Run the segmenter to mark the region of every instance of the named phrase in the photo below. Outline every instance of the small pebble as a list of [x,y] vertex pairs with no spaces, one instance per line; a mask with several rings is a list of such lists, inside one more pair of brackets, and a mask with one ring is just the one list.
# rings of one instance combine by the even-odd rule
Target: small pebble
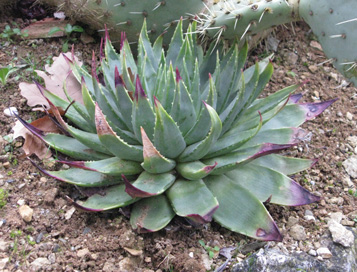
[[38,245],[41,241],[43,237],[43,232],[40,232],[37,236],[35,242],[36,240],[36,242]]
[[332,256],[332,254],[329,249],[325,247],[320,247],[322,248],[317,249],[317,251],[316,251],[318,255],[319,256],[325,259],[331,258]]
[[16,107],[10,107],[8,108],[7,108],[3,111],[5,116],[10,117],[15,116],[16,113],[18,116],[18,111]]

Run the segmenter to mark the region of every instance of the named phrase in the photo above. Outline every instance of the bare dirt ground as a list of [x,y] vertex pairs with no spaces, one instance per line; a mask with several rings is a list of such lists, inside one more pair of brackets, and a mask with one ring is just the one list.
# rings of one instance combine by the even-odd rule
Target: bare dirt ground
[[[200,271],[214,270],[226,260],[214,248],[237,247],[233,255],[233,260],[243,259],[256,249],[264,245],[246,237],[226,230],[214,222],[200,228],[194,228],[178,217],[164,230],[150,234],[138,234],[132,231],[125,215],[118,211],[94,214],[81,212],[75,209],[65,200],[65,195],[75,198],[79,193],[76,188],[42,175],[30,162],[22,157],[22,139],[10,140],[15,119],[2,114],[8,106],[16,107],[25,120],[36,119],[36,114],[26,105],[26,101],[20,94],[18,84],[22,81],[29,81],[33,74],[33,69],[43,69],[45,62],[61,53],[63,40],[59,39],[48,39],[44,40],[17,40],[12,42],[0,41],[0,66],[5,66],[10,63],[27,65],[11,76],[6,85],[0,87],[0,188],[7,192],[6,203],[0,210],[0,270],[7,271]],[[305,93],[304,102],[322,101],[338,98],[336,102],[317,118],[303,126],[312,133],[312,139],[286,152],[293,156],[313,158],[319,159],[316,165],[311,169],[295,176],[295,180],[314,193],[320,194],[324,198],[318,203],[300,207],[280,207],[268,204],[268,208],[284,236],[284,240],[279,246],[292,250],[308,251],[319,247],[319,238],[328,231],[326,221],[330,213],[340,211],[346,216],[344,225],[356,226],[356,181],[346,173],[342,163],[356,152],[356,148],[349,140],[351,136],[356,136],[357,106],[357,91],[353,86],[344,84],[344,79],[326,59],[308,28],[305,24],[299,23],[293,28],[278,28],[274,37],[280,42],[273,61],[275,70],[272,80],[266,88],[266,92],[272,92],[292,84],[309,81],[299,90]],[[98,51],[99,46],[98,42],[85,45],[80,42],[76,44],[76,52],[80,52],[82,60],[89,62],[92,50]],[[296,218],[296,223],[304,227],[307,239],[299,241],[290,233],[291,218]],[[250,61],[267,56],[266,43],[262,42],[251,54]],[[25,204],[33,209],[33,215],[30,222],[25,222],[19,213],[19,207]],[[0,33],[7,24],[17,19],[4,17],[0,25]],[[304,220],[305,210],[310,210],[317,221]],[[203,248],[200,239],[212,249]],[[208,255],[211,250],[214,254],[212,259]],[[25,24],[20,19],[18,24]],[[271,241],[272,246],[277,244]]]

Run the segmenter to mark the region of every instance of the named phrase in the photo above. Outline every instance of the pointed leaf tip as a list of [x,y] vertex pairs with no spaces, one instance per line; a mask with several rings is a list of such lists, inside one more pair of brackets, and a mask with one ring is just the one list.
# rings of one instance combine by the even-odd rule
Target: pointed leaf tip
[[178,67],[176,67],[176,82],[180,82],[178,81],[182,80],[182,78],[179,71]]
[[283,239],[283,237],[277,226],[275,222],[271,222],[269,230],[265,230],[261,228],[258,228],[256,232],[256,236],[260,239],[266,241],[276,241],[281,242]]
[[116,86],[120,85],[125,87],[124,82],[122,77],[119,73],[118,67],[116,66],[115,65],[115,70],[114,74],[116,75],[114,75],[115,81],[115,86]]
[[219,205],[218,205],[213,208],[206,214],[202,216],[198,214],[191,214],[187,215],[187,217],[197,223],[201,224],[205,224],[211,222],[212,220],[213,215],[215,212],[219,207]]
[[105,25],[105,42],[110,41],[110,39],[108,29],[106,23]]
[[153,196],[156,195],[141,190],[132,185],[129,180],[124,176],[126,175],[122,175],[122,179],[124,180],[125,188],[125,192],[133,198],[139,197],[142,198]]
[[100,81],[97,74],[96,69],[97,68],[96,65],[96,59],[94,50],[93,49],[92,56],[92,68],[91,66],[92,77],[94,77],[99,84]]
[[146,97],[146,95],[141,83],[139,76],[137,75],[136,79],[136,83],[135,96],[136,101],[138,101],[139,97],[140,94],[140,97]]
[[69,58],[65,55],[67,54],[62,53],[62,55],[66,61],[70,63],[71,64],[73,64],[73,61]]
[[81,205],[72,199],[68,196],[65,196],[66,200],[76,208],[82,210],[82,211],[91,212],[100,212],[104,210],[102,209],[98,209],[88,208]]
[[211,165],[204,167],[204,171],[208,174],[209,173],[216,167],[218,163],[216,162],[212,165]]
[[300,104],[301,106],[305,108],[306,112],[305,117],[306,115],[306,120],[310,120],[314,118],[320,114],[333,103],[339,99],[337,98],[332,100],[316,103],[310,103]]
[[125,32],[121,32],[120,48],[120,51],[122,49],[127,38],[126,37],[126,33]]

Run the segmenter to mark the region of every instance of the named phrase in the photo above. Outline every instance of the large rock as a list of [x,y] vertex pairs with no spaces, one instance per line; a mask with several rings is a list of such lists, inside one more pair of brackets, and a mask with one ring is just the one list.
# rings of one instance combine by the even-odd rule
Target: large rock
[[353,155],[342,163],[347,173],[353,178],[357,178],[357,155]]
[[324,236],[321,241],[321,245],[328,248],[332,254],[331,258],[321,261],[316,257],[310,256],[309,254],[302,252],[295,252],[288,254],[284,254],[281,250],[274,248],[261,248],[258,252],[253,254],[242,262],[238,263],[233,266],[232,272],[244,272],[248,271],[253,272],[285,272],[308,271],[331,272],[343,271],[344,272],[353,272],[357,271],[357,245],[356,241],[357,237],[357,229],[352,229],[355,239],[354,245],[350,248],[346,248],[338,244],[334,243],[329,235]]

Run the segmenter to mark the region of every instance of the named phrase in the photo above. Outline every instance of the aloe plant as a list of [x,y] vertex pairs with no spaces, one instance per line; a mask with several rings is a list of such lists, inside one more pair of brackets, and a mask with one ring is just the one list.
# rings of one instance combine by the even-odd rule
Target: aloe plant
[[[202,224],[214,220],[228,229],[261,240],[282,240],[282,236],[263,203],[267,202],[291,206],[309,204],[320,199],[287,176],[313,166],[316,160],[290,158],[272,153],[294,146],[305,139],[308,133],[298,126],[318,115],[334,101],[311,103],[299,103],[300,95],[291,95],[299,86],[290,86],[263,98],[258,98],[273,73],[273,65],[267,58],[244,70],[248,49],[246,44],[239,51],[236,43],[226,53],[220,45],[213,45],[206,53],[197,42],[196,23],[190,24],[187,35],[183,34],[182,21],[180,21],[167,51],[162,50],[162,35],[152,45],[149,40],[145,23],[140,34],[137,61],[133,58],[128,41],[123,33],[119,53],[115,52],[107,32],[100,51],[101,68],[103,72],[103,81],[99,79],[94,55],[92,69],[90,73],[67,57],[74,76],[82,83],[83,105],[68,97],[70,102],[61,99],[38,84],[39,89],[49,103],[63,134],[45,133],[20,119],[27,128],[54,149],[76,159],[72,161],[64,160],[59,162],[69,165],[70,169],[55,171],[41,170],[48,175],[67,183],[82,187],[92,187],[81,201],[72,201],[76,207],[89,211],[103,211],[131,205],[130,224],[140,232],[153,232],[163,228],[177,215]],[[68,109],[62,117],[59,108]]]

